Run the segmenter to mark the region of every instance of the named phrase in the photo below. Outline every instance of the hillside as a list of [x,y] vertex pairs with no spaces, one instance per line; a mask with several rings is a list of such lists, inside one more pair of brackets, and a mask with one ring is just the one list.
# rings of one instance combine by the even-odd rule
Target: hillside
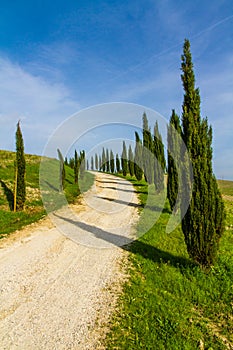
[[[13,202],[14,180],[15,173],[14,169],[15,153],[13,152],[0,150],[0,184],[1,182],[0,191],[0,225],[1,229],[0,234],[0,238],[26,225],[38,220],[46,215],[41,198],[39,186],[39,173],[41,158],[40,156],[25,154],[26,164],[26,198],[25,211],[13,213]],[[70,203],[75,201],[80,192],[76,184],[74,184],[74,178],[73,171],[70,167],[66,167],[66,175],[65,192],[68,202]],[[81,187],[87,190],[93,183],[94,176],[87,172]]]

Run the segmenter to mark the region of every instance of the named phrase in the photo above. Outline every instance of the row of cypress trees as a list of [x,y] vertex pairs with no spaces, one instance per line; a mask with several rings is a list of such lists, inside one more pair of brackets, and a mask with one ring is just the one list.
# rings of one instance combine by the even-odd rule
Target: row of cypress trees
[[[220,238],[224,230],[224,224],[225,214],[224,205],[212,167],[212,127],[208,125],[208,118],[201,118],[200,107],[200,96],[199,89],[195,87],[195,78],[190,47],[190,42],[186,39],[184,43],[181,59],[182,80],[184,92],[184,96],[182,108],[182,121],[177,115],[173,109],[168,130],[168,149],[172,151],[168,155],[168,180],[167,193],[171,208],[176,212],[180,210],[182,221],[182,227],[189,256],[198,264],[207,268],[211,266],[216,259]],[[191,198],[188,210],[184,209],[185,198],[189,193]],[[181,139],[183,140],[188,152],[192,167],[192,172],[187,158],[187,152],[184,152]]]
[[[201,117],[200,108],[200,96],[199,89],[195,87],[195,78],[190,47],[190,42],[186,39],[184,43],[181,59],[182,80],[184,92],[181,120],[173,109],[167,132],[167,144],[168,148],[167,163],[167,195],[172,212],[181,214],[181,224],[188,253],[192,260],[203,267],[208,268],[213,264],[216,259],[220,238],[224,230],[224,224],[225,214],[224,205],[212,167],[212,127],[208,125],[208,119]],[[122,172],[124,176],[128,173],[135,176],[140,181],[143,175],[148,184],[154,184],[158,193],[164,189],[164,174],[166,170],[166,162],[164,154],[164,147],[157,123],[155,123],[153,135],[149,126],[147,116],[143,113],[143,124],[142,141],[136,131],[135,135],[136,143],[134,154],[130,145],[128,152],[124,141],[121,160]],[[101,170],[109,172],[109,167],[104,165]],[[107,159],[103,149],[102,162]],[[191,200],[187,210],[185,205],[187,200]]]
[[[198,264],[205,267],[211,266],[216,259],[220,238],[224,230],[225,211],[223,202],[212,167],[212,128],[208,124],[207,118],[202,118],[200,111],[200,96],[199,89],[195,87],[195,78],[189,41],[185,39],[181,60],[182,80],[184,92],[181,121],[173,109],[168,128],[167,138],[168,150],[168,160],[167,171],[168,175],[167,186],[167,196],[172,210],[176,213],[180,212],[182,220],[182,227],[189,256]],[[102,156],[95,155],[91,160],[91,168],[114,173],[122,171],[124,176],[129,173],[140,181],[144,173],[145,180],[150,184],[154,183],[157,192],[161,192],[164,188],[164,173],[166,169],[166,163],[162,138],[156,121],[152,135],[145,112],[144,112],[143,117],[143,131],[142,140],[140,140],[139,134],[135,132],[136,145],[133,153],[131,145],[128,150],[124,141],[121,159],[117,154],[114,160],[113,152],[103,148]],[[26,199],[24,147],[22,133],[18,121],[16,135],[16,172],[14,210],[22,210]],[[70,162],[71,168],[73,163],[75,182],[78,182],[78,174],[82,176],[85,170],[85,151],[80,152],[79,157],[76,151],[74,157]],[[65,177],[64,162],[61,152],[57,150],[61,166],[61,187],[64,187],[64,181]],[[184,205],[184,198],[190,197],[190,204],[187,211]],[[188,152],[188,156],[184,149],[184,143]],[[190,161],[192,166],[190,169]]]

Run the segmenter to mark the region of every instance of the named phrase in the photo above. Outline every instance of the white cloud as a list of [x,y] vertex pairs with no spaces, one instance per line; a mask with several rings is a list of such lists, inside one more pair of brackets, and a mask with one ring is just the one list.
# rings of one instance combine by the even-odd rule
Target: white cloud
[[19,118],[22,120],[22,130],[24,135],[25,149],[28,152],[41,152],[48,136],[57,126],[61,122],[71,114],[75,113],[80,107],[77,101],[72,100],[70,91],[62,84],[51,83],[44,78],[30,74],[22,67],[4,58],[0,58],[0,113],[1,133],[0,148],[5,149],[14,149],[14,135],[16,124]]

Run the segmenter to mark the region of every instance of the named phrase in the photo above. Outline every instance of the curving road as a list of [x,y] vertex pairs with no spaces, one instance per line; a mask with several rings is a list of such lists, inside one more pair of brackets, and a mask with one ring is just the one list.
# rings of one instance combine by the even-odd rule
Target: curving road
[[101,328],[108,320],[120,290],[120,281],[125,278],[125,274],[120,265],[124,259],[125,253],[121,246],[130,242],[133,237],[133,227],[138,219],[138,200],[131,184],[126,181],[107,174],[96,173],[95,185],[84,195],[78,205],[64,208],[42,221],[14,234],[9,239],[0,241],[0,349],[40,350],[65,349],[103,349],[101,342]]

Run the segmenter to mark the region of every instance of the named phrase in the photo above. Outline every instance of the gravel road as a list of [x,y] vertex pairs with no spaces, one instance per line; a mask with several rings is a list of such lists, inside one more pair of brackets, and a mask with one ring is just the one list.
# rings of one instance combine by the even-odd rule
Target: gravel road
[[11,237],[0,241],[0,349],[41,350],[66,349],[105,349],[101,343],[108,322],[120,291],[120,285],[127,273],[122,266],[126,264],[126,253],[120,246],[131,241],[133,236],[134,226],[138,218],[138,200],[131,184],[126,181],[107,174],[96,173],[95,185],[82,197],[79,204],[64,208],[43,220],[11,235]]

